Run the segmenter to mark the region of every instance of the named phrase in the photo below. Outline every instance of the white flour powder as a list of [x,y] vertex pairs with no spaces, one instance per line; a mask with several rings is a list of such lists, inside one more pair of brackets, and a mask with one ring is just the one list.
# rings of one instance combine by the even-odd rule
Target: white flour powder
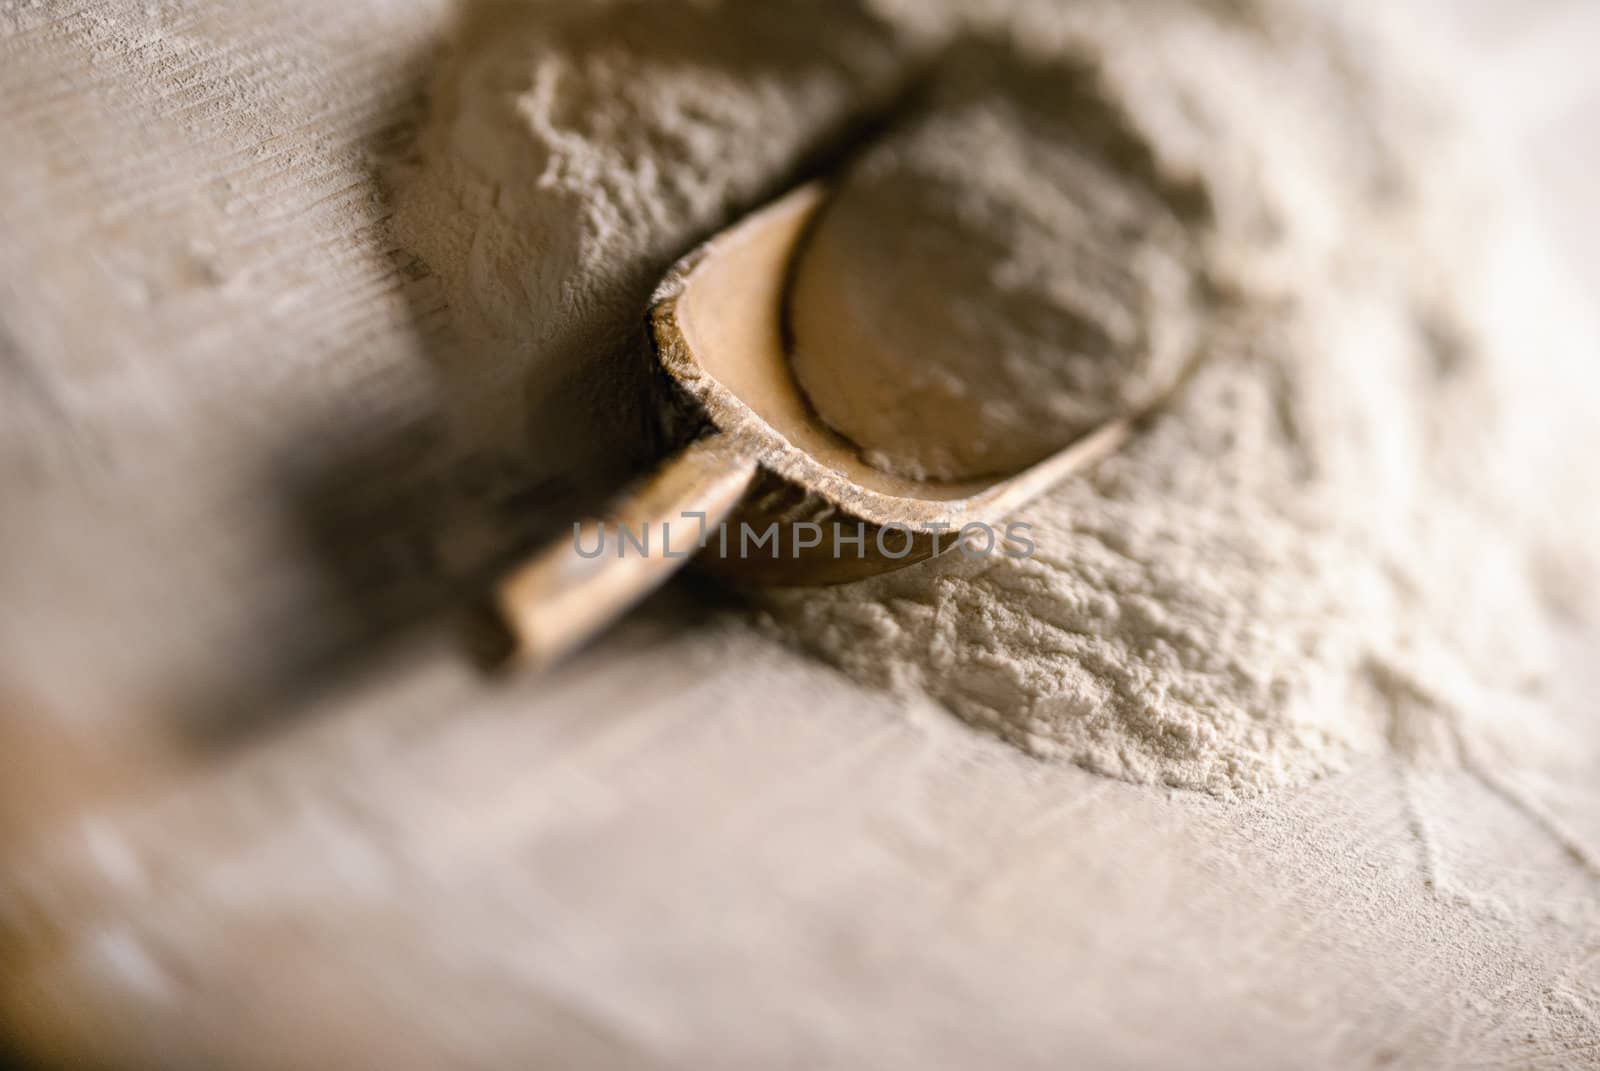
[[[1022,512],[1039,552],[1031,561],[945,559],[845,589],[782,592],[771,600],[777,620],[803,643],[861,678],[926,695],[1040,756],[1065,758],[1118,777],[1237,795],[1297,783],[1338,767],[1351,752],[1393,747],[1415,757],[1545,746],[1538,714],[1541,679],[1567,586],[1595,574],[1576,549],[1595,545],[1592,503],[1552,460],[1564,390],[1592,389],[1593,377],[1546,326],[1550,305],[1538,259],[1520,248],[1494,200],[1457,181],[1468,154],[1389,72],[1378,44],[1290,8],[1233,20],[1197,7],[1135,15],[1126,9],[1047,19],[1018,34],[1059,61],[1094,70],[1082,91],[1106,93],[1172,182],[1199,181],[1214,209],[1207,267],[1221,286],[1204,328],[1205,368],[1172,407],[1119,456]],[[1538,514],[1564,510],[1563,527],[1544,527]],[[969,159],[973,170],[998,166],[989,156]]]
[[969,48],[946,61],[931,100],[851,164],[840,178],[800,254],[788,309],[796,377],[823,419],[862,448],[873,464],[917,478],[959,479],[1016,473],[1105,422],[1146,404],[1174,381],[1195,342],[1194,215],[1204,212],[1193,187],[1138,168],[1145,149],[1116,107],[1077,69],[1027,63],[1013,51]]
[[[1063,116],[1114,115],[1139,155],[1101,154],[1094,167],[1129,169],[1145,187],[1194,191],[1194,251],[1211,295],[1197,327],[1208,364],[1168,412],[1118,456],[1024,511],[1039,553],[1029,561],[943,559],[847,588],[768,593],[764,601],[783,633],[862,679],[924,696],[1032,751],[1131,779],[1242,795],[1302,781],[1339,766],[1350,752],[1392,747],[1414,756],[1540,744],[1540,682],[1559,617],[1589,596],[1595,528],[1568,457],[1591,456],[1565,417],[1594,376],[1567,348],[1539,261],[1494,199],[1455,179],[1474,154],[1356,32],[1291,4],[984,4],[983,31],[1045,70],[1069,72]],[[602,385],[614,372],[600,359],[636,321],[653,275],[681,244],[780,175],[807,143],[889,77],[896,47],[880,26],[860,17],[829,22],[783,7],[788,30],[812,36],[717,34],[733,7],[711,8],[692,33],[645,21],[500,20],[468,36],[443,74],[420,169],[399,197],[399,231],[444,281],[463,355],[465,432],[528,442],[553,469],[571,463],[571,439],[602,443],[629,430],[591,386],[568,409],[571,426],[524,427],[531,397],[560,377]],[[902,23],[951,30],[937,7],[907,4]],[[545,387],[513,378],[533,349],[545,360]]]
[[888,26],[849,3],[669,4],[665,3],[491,4],[475,7],[434,80],[419,164],[397,175],[395,231],[442,282],[455,341],[441,361],[454,430],[462,446],[529,460],[541,476],[582,482],[641,459],[642,393],[628,359],[650,292],[675,257],[737,213],[777,190],[784,177],[838,128],[896,86],[905,62]]

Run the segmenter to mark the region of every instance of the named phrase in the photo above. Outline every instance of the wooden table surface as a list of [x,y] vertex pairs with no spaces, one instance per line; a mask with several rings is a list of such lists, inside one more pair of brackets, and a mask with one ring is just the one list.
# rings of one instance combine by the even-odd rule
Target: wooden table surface
[[[1241,804],[1129,785],[1030,760],[931,707],[868,692],[770,639],[731,596],[695,582],[668,589],[603,641],[550,675],[497,677],[480,669],[454,607],[506,547],[519,489],[559,512],[585,492],[494,452],[448,455],[436,440],[439,350],[450,345],[439,285],[390,234],[385,162],[405,155],[452,5],[448,0],[279,0],[226,4],[54,0],[0,6],[0,486],[0,1031],[29,1059],[69,1067],[961,1067],[1600,1066],[1600,741],[1561,767],[1497,778],[1373,759],[1282,799]],[[1592,4],[1549,0],[1534,7],[1473,4],[1472,45],[1499,82],[1571,265],[1599,280],[1591,94],[1563,56],[1600,34]],[[1592,694],[1576,682],[1565,710],[1592,722]],[[585,473],[629,463],[591,444]]]

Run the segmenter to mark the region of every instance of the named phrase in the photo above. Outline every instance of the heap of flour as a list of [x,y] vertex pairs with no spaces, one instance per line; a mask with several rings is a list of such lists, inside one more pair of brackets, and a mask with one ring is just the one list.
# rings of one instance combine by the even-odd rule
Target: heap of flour
[[439,64],[415,160],[394,169],[396,236],[439,284],[452,344],[436,347],[451,433],[464,449],[528,470],[528,484],[600,481],[648,459],[636,340],[650,293],[674,259],[717,228],[777,191],[796,168],[897,87],[909,63],[908,51],[891,25],[850,0],[774,0],[759,5],[618,0],[581,0],[562,4],[500,3],[468,5],[455,42]]
[[[834,210],[843,277],[813,280],[890,317],[915,335],[930,296],[955,310],[933,337],[996,344],[984,353],[943,350],[954,379],[934,399],[1011,431],[910,452],[891,424],[885,461],[934,473],[1005,469],[1071,435],[1163,378],[1175,354],[1198,353],[1204,368],[1123,452],[1021,512],[1038,551],[1030,560],[944,558],[860,584],[761,595],[778,631],[862,680],[928,699],[1032,752],[1133,780],[1245,795],[1336,770],[1354,752],[1514,754],[1547,742],[1541,687],[1563,619],[1595,600],[1598,490],[1580,463],[1600,445],[1581,425],[1596,377],[1539,255],[1490,182],[1466,181],[1497,155],[1458,135],[1376,38],[1297,2],[871,3],[767,5],[646,3],[487,6],[441,67],[417,164],[399,178],[395,230],[440,282],[456,343],[438,354],[466,447],[491,444],[550,474],[577,470],[584,455],[639,453],[631,364],[618,359],[661,270],[700,236],[772,189],[847,116],[869,105],[931,34],[984,39],[985,62],[1013,72],[978,86],[956,71],[905,139],[863,156],[859,178],[936,178],[934,190],[875,188]],[[887,272],[857,265],[863,231],[917,252]],[[1049,335],[1039,309],[1069,312],[1066,356],[1028,363]],[[842,427],[854,396],[841,390],[829,414]],[[987,314],[998,280],[1008,315]],[[949,207],[949,233],[930,226]]]
[[1196,331],[1197,251],[1186,222],[1204,209],[1193,186],[1138,167],[1144,154],[1112,100],[1082,82],[1081,71],[1032,64],[1012,51],[967,47],[946,60],[929,102],[844,169],[800,254],[788,308],[795,376],[820,415],[880,467],[916,478],[956,479],[1013,474],[1105,422],[1146,405],[1170,386],[1190,353]]
[[[1091,165],[1116,172],[1119,203],[1085,212],[1076,234],[1040,219],[1032,236],[1060,251],[1060,262],[1021,243],[1028,227],[1002,213],[951,213],[950,238],[898,238],[927,257],[898,281],[870,256],[844,268],[859,322],[879,317],[938,358],[939,343],[906,317],[907,288],[1006,276],[1008,290],[1048,293],[1059,308],[1105,308],[1131,344],[1097,379],[1086,373],[1083,411],[1044,416],[1071,375],[1020,366],[1041,321],[1002,293],[1007,326],[962,312],[963,303],[997,300],[993,287],[920,296],[919,310],[947,300],[953,312],[926,322],[970,351],[952,359],[948,412],[966,406],[973,448],[835,401],[802,363],[800,375],[824,415],[895,463],[988,467],[990,434],[1042,423],[1006,461],[1021,460],[1115,403],[1114,375],[1160,363],[1159,331],[1195,332],[1203,368],[1151,427],[1114,458],[1019,513],[1039,551],[1031,560],[946,558],[846,588],[782,592],[767,599],[782,630],[858,677],[930,698],[1030,751],[1127,779],[1241,795],[1301,782],[1341,766],[1351,753],[1392,748],[1413,756],[1516,755],[1553,745],[1540,691],[1563,617],[1594,594],[1595,492],[1558,456],[1593,456],[1596,437],[1561,417],[1575,391],[1594,397],[1594,378],[1551,298],[1558,289],[1481,174],[1472,146],[1389,61],[1381,40],[1292,5],[1093,5],[1014,18],[1018,56],[1056,89],[1013,102],[999,81],[990,96],[924,124],[952,128],[938,161],[938,193],[873,188],[876,222],[848,206],[857,248],[907,217],[927,229],[923,204],[1004,190],[1027,221],[1059,175],[1036,128],[1055,124],[1057,138],[1118,145]],[[1192,275],[1205,278],[1208,304],[1195,324],[1154,284],[1117,290],[1155,248],[1163,279],[1183,242],[1161,237],[1175,205],[1188,206]],[[935,177],[868,157],[865,174],[913,181]],[[1109,177],[1059,184],[1092,197]],[[1135,226],[1118,227],[1122,204],[1142,204]],[[899,370],[916,387],[946,372]],[[1001,151],[971,152],[975,130]],[[1115,234],[1127,241],[1128,262],[1114,262]]]

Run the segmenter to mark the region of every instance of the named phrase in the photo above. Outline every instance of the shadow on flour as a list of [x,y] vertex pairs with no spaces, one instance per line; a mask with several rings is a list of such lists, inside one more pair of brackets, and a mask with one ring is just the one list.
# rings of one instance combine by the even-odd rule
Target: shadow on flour
[[777,0],[759,5],[707,5],[686,0],[631,0],[605,5],[536,5],[480,0],[465,6],[454,44],[427,87],[414,138],[390,149],[386,168],[397,244],[421,283],[410,291],[440,386],[442,417],[456,449],[514,460],[530,485],[557,478],[582,487],[612,488],[662,454],[654,363],[642,322],[651,293],[673,261],[722,226],[818,168],[827,147],[852,140],[854,113],[868,112],[901,77],[904,59],[889,27],[855,0]]
[[[391,234],[387,249],[420,346],[438,382],[432,419],[375,432],[366,400],[351,399],[351,433],[310,453],[296,446],[274,462],[270,477],[293,517],[308,577],[260,620],[263,653],[231,674],[227,692],[192,697],[189,740],[199,749],[230,748],[284,725],[327,690],[378,665],[422,631],[448,628],[467,658],[486,667],[500,651],[498,629],[486,626],[488,585],[511,563],[596,508],[686,432],[679,412],[662,404],[661,379],[644,324],[649,294],[671,263],[727,222],[796,182],[826,170],[869,130],[859,115],[839,114],[745,183],[729,182],[708,208],[690,203],[688,189],[713,175],[660,176],[667,217],[623,221],[652,232],[612,275],[582,281],[590,292],[573,297],[577,253],[591,217],[582,187],[551,189],[536,218],[493,218],[490,225],[561,227],[538,242],[540,264],[495,264],[497,274],[525,272],[528,303],[517,322],[499,322],[483,302],[461,301],[474,281],[449,276],[460,264],[434,263]],[[817,24],[813,2],[785,1],[757,12],[640,0],[582,14],[490,0],[467,8],[457,50],[518,48],[518,41],[561,53],[574,76],[597,72],[589,97],[609,92],[602,67],[632,50],[656,66],[699,65],[730,86],[770,84],[775,71],[798,79],[812,68],[841,69],[859,60],[832,54],[800,31]],[[374,190],[394,211],[397,177],[437,164],[425,159],[429,112],[459,107],[447,77],[433,74],[438,56],[417,55],[409,68],[410,93],[366,146]],[[727,594],[694,583],[643,608],[647,618],[691,619],[726,602]],[[848,20],[855,47],[884,47],[888,31],[853,2],[828,0]],[[584,307],[555,326],[533,324],[539,307],[569,309],[575,300]],[[596,195],[613,206],[630,203],[630,193],[601,184]],[[729,130],[719,151],[738,153],[740,131]],[[432,204],[428,213],[468,212],[463,205]],[[514,427],[498,426],[508,405]],[[501,102],[511,108],[517,87]]]
[[[504,564],[555,533],[561,520],[598,506],[616,484],[529,460],[528,454],[464,443],[450,431],[445,390],[437,389],[407,420],[387,418],[382,398],[351,397],[346,418],[294,438],[266,464],[265,482],[290,520],[295,567],[287,570],[275,604],[249,613],[257,635],[250,643],[219,636],[218,652],[234,660],[220,686],[212,682],[176,699],[187,744],[204,751],[241,745],[288,723],[315,698],[380,662],[420,630],[446,627],[474,661],[485,664],[493,657],[497,638],[472,608]],[[437,280],[426,264],[384,232],[370,236],[393,268],[396,291],[405,303],[423,361],[441,369],[459,359],[461,349]],[[391,206],[390,170],[414,151],[436,57],[430,48],[408,58],[405,73],[390,80],[410,86],[388,118],[361,144],[374,196]],[[557,397],[550,406],[570,406],[570,400]]]

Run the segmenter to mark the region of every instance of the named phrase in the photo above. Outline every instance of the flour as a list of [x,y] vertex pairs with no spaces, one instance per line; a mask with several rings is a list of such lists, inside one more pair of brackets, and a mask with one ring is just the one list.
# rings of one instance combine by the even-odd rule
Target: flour
[[795,376],[823,419],[858,445],[878,467],[918,478],[958,479],[1016,473],[1103,423],[1143,406],[1171,385],[1190,353],[1196,329],[1196,251],[1183,216],[1204,212],[1195,188],[1129,166],[1148,152],[1110,98],[1087,85],[1081,69],[1031,64],[1011,50],[970,49],[947,62],[931,100],[841,175],[799,258],[789,306]]
[[[1210,208],[1203,257],[1216,294],[1204,321],[1203,369],[1166,412],[1118,456],[1021,512],[1039,552],[1030,560],[945,558],[848,588],[773,594],[768,602],[782,630],[859,678],[931,698],[1031,752],[1129,779],[1244,796],[1301,782],[1341,767],[1352,753],[1390,749],[1431,761],[1474,747],[1508,762],[1557,744],[1541,713],[1541,684],[1570,583],[1595,584],[1593,495],[1545,459],[1553,442],[1592,456],[1594,435],[1551,426],[1564,394],[1595,382],[1550,316],[1550,277],[1485,185],[1463,181],[1471,143],[1414,100],[1430,99],[1387,65],[1381,43],[1285,4],[1234,20],[1199,7],[1019,19],[1017,37],[1052,62],[1093,70],[1078,92],[1106,94],[1101,110],[1127,115],[1163,181],[1198,183]],[[984,169],[1011,168],[1008,178],[982,177],[984,189],[1039,179],[1003,152],[965,157],[969,188]],[[993,258],[992,248],[967,240],[944,255]],[[914,270],[917,286],[951,270],[942,265]],[[894,451],[917,430],[904,427],[881,444]],[[1558,510],[1563,527],[1545,527],[1535,516]],[[983,260],[958,270],[976,278],[991,268]],[[1030,278],[1050,286],[1054,267],[1041,266]],[[964,456],[909,453],[920,464]]]
[[[1117,456],[1021,512],[1038,551],[1030,560],[944,558],[861,584],[760,595],[776,630],[861,680],[928,699],[1034,753],[1132,780],[1242,795],[1303,782],[1369,751],[1440,760],[1465,747],[1506,760],[1561,743],[1546,727],[1541,689],[1563,616],[1593,600],[1596,493],[1569,459],[1595,454],[1578,421],[1595,378],[1552,296],[1560,290],[1491,182],[1465,182],[1492,153],[1456,128],[1367,31],[1294,4],[989,4],[985,6],[881,3],[882,22],[839,3],[837,19],[809,19],[809,7],[625,6],[629,19],[500,13],[468,31],[440,74],[419,167],[400,185],[396,229],[442,282],[457,344],[446,361],[462,438],[525,454],[555,473],[594,453],[637,451],[637,420],[618,360],[658,272],[689,242],[765,192],[848,115],[879,95],[930,34],[974,34],[1033,73],[1022,89],[953,77],[924,118],[858,164],[865,178],[934,173],[946,192],[899,206],[913,222],[940,211],[964,181],[986,208],[954,219],[956,241],[982,244],[987,220],[1023,237],[1023,218],[995,210],[1008,198],[1047,214],[1046,233],[1083,255],[1058,263],[1033,246],[1003,276],[1030,308],[1067,309],[1084,342],[1059,364],[1027,362],[1054,329],[983,315],[983,301],[962,289],[946,296],[974,313],[946,336],[971,343],[1010,323],[1000,374],[952,350],[939,406],[1005,433],[924,441],[895,426],[876,443],[803,351],[798,372],[826,415],[894,465],[934,473],[990,471],[1025,463],[1163,380],[1178,354],[1198,352],[1205,366],[1168,409]],[[946,279],[988,285],[993,265],[925,260],[881,277],[898,324],[915,331],[921,288]],[[863,210],[886,198],[870,185],[835,210],[894,238]],[[1095,203],[1090,214],[1039,191],[1045,176]],[[964,170],[946,144],[996,146]],[[940,254],[945,239],[926,231],[898,236]],[[847,261],[860,232],[834,229]]]
[[396,234],[441,283],[454,341],[440,356],[452,432],[461,446],[527,462],[536,478],[583,483],[641,462],[647,446],[635,356],[637,334],[649,293],[674,258],[725,222],[777,190],[791,171],[898,84],[909,58],[886,24],[849,3],[665,4],[637,1],[562,5],[504,3],[475,6],[435,77],[418,161],[396,173]]

